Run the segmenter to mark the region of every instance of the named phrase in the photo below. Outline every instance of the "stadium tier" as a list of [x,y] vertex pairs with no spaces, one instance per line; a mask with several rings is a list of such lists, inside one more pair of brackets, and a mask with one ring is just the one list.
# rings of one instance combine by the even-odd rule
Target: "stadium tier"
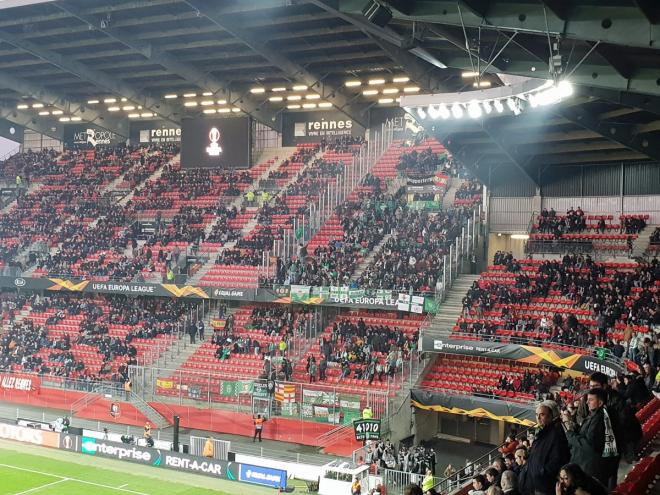
[[[650,1],[492,2],[353,1],[15,0],[0,4],[0,412],[0,461],[1,493],[191,493],[313,493],[327,495],[649,495],[658,489],[660,412],[660,8]],[[41,465],[31,457],[43,447],[56,448],[63,460],[82,458],[88,469],[101,469],[107,459],[130,460],[136,476],[92,479],[54,461]],[[163,468],[195,476],[189,485],[149,486],[141,471],[164,480]]]

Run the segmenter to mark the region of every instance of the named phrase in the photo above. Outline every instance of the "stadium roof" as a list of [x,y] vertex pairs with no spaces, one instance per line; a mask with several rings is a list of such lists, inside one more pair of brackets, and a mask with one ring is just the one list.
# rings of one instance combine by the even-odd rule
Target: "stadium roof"
[[[277,128],[279,115],[289,109],[335,107],[364,125],[369,107],[395,104],[399,94],[468,90],[474,84],[501,85],[500,73],[547,78],[550,54],[560,55],[562,69],[578,87],[578,95],[568,106],[562,105],[550,119],[501,118],[489,123],[468,123],[442,130],[456,153],[470,153],[474,161],[504,160],[523,166],[530,156],[542,164],[586,163],[596,161],[658,159],[660,152],[653,143],[660,126],[660,58],[658,54],[660,7],[650,0],[490,1],[391,0],[377,4],[367,0],[70,0],[50,1],[10,0],[0,16],[0,117],[46,132],[61,119],[83,119],[113,130],[126,129],[125,118],[149,118],[154,115],[179,123],[183,116],[217,112],[244,111],[263,123]],[[460,77],[466,69],[481,74],[475,78]]]

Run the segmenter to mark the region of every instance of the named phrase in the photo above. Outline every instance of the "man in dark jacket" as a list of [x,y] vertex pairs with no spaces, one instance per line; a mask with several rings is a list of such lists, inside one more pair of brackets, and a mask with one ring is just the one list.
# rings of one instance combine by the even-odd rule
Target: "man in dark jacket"
[[604,485],[608,486],[610,478],[616,475],[618,463],[618,454],[614,432],[609,416],[604,407],[607,400],[607,393],[604,389],[592,388],[587,395],[587,403],[590,413],[586,420],[578,428],[567,413],[563,415],[562,420],[571,451],[571,462],[579,465],[587,474],[596,478]]
[[519,479],[519,490],[526,495],[551,495],[555,493],[556,480],[560,469],[570,458],[570,452],[566,437],[560,424],[556,421],[559,417],[557,404],[553,401],[544,401],[536,409],[536,415],[540,428],[531,447],[527,460],[520,472]]

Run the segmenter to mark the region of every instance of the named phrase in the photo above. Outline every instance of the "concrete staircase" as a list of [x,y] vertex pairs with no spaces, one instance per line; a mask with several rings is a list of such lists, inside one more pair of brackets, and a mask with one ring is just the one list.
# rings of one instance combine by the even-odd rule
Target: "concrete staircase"
[[630,258],[640,258],[644,256],[650,244],[650,238],[653,233],[658,226],[649,224],[646,228],[639,233],[637,239],[633,243],[633,248]]
[[[195,285],[199,283],[201,279],[205,276],[215,263],[216,256],[226,249],[231,249],[236,245],[236,240],[223,246],[215,253],[209,259],[193,276],[188,279],[188,284]],[[295,182],[300,174],[301,174],[316,160],[322,157],[324,152],[319,151],[309,160],[305,166],[301,168],[299,172],[288,180],[286,184],[280,189],[283,191],[291,184]],[[260,178],[256,179],[250,187],[253,190],[258,187],[259,180],[266,177],[270,170],[276,170],[283,161],[291,156],[291,153],[281,160],[277,162],[264,173]],[[241,229],[241,237],[243,237],[254,229],[257,225],[256,212],[254,217]],[[278,150],[287,149],[291,149],[295,150],[295,148],[278,148]]]
[[446,210],[452,207],[455,199],[455,195],[457,191],[465,181],[465,180],[459,178],[451,177],[448,182],[448,187],[442,200],[442,209]]
[[380,253],[384,246],[396,233],[393,231],[392,233],[386,234],[383,238],[374,248],[360,263],[351,277],[351,281],[355,281],[359,280],[362,274],[366,269],[374,260],[379,253]]
[[[164,170],[165,166],[162,166],[157,169],[148,177],[134,188],[125,196],[117,203],[121,206],[124,206],[131,200],[134,195],[136,190],[140,189],[149,181],[153,181],[158,179],[162,174]],[[165,165],[171,165],[180,161],[180,153],[172,157],[172,159]]]
[[128,402],[143,414],[155,428],[162,430],[169,427],[173,424],[152,407],[137,394],[131,391]]
[[446,335],[452,331],[454,326],[462,311],[462,302],[463,298],[474,281],[478,280],[479,275],[460,275],[454,282],[444,302],[440,304],[439,311],[433,319],[427,331],[434,334],[440,333]]

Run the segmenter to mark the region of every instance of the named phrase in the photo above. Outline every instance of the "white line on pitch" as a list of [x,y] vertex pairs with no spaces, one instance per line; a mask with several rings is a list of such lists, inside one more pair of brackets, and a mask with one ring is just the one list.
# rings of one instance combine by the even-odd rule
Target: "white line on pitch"
[[63,478],[56,481],[42,485],[20,492],[19,492],[14,495],[22,495],[38,491],[44,488],[64,482],[69,481],[69,478]]
[[[66,481],[68,480],[90,485],[105,488],[122,491],[123,492],[131,493],[137,495],[149,495],[149,494],[142,492],[135,491],[118,487],[87,481],[75,478],[65,477],[55,474],[11,465],[5,464],[0,464],[0,467],[5,467],[22,471],[49,476],[53,477],[60,478],[60,481]],[[20,492],[23,493],[29,493],[27,492]]]

